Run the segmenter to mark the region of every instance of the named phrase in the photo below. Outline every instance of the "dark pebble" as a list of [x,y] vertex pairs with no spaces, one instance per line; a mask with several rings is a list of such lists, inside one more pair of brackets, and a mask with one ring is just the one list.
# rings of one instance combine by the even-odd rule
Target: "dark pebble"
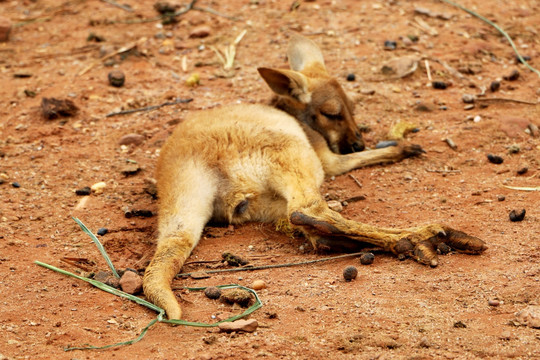
[[396,41],[386,40],[384,43],[384,49],[387,50],[395,50],[397,48],[397,44]]
[[381,141],[376,144],[376,148],[379,149],[388,147],[393,146],[397,146],[397,141],[391,140],[387,140],[389,141]]
[[517,170],[517,174],[522,175],[528,172],[528,167],[523,167]]
[[[527,62],[531,60],[531,57],[529,56],[523,56],[522,54],[522,59],[526,61]],[[523,63],[516,54],[515,61],[516,59],[516,63]]]
[[499,90],[500,86],[500,82],[498,81],[494,81],[490,84],[490,88],[491,92],[495,92]]
[[441,81],[433,81],[432,83],[432,87],[435,89],[441,89],[443,90],[447,88],[448,86],[449,85],[445,82]]
[[204,291],[205,295],[209,298],[215,300],[220,298],[221,296],[221,290],[218,288],[213,286],[211,287],[207,287]]
[[461,321],[458,321],[454,323],[454,327],[457,328],[467,328],[466,324]]
[[90,42],[104,42],[105,40],[105,38],[103,36],[95,34],[96,33],[90,32],[87,38],[87,41]]
[[345,268],[343,272],[343,276],[346,281],[350,281],[356,278],[358,273],[357,268],[353,266],[349,266]]
[[346,80],[349,81],[355,81],[356,77],[355,78],[355,74],[351,73],[347,75]]
[[124,214],[126,218],[137,217],[150,217],[154,216],[153,212],[150,210],[126,210]]
[[505,200],[505,196],[503,195],[498,195],[497,198],[497,200],[501,202]]
[[517,80],[520,76],[520,74],[518,70],[514,70],[508,75],[503,77],[504,80],[513,81]]
[[520,211],[512,210],[509,215],[510,220],[513,222],[518,222],[523,220],[525,216],[526,212],[525,208]]
[[106,228],[99,228],[97,232],[97,235],[102,236],[103,236],[108,233],[108,229]]
[[119,70],[112,70],[114,71],[109,72],[108,77],[109,84],[115,87],[121,87],[124,85],[125,81],[125,76],[123,72]]
[[504,160],[503,159],[502,157],[496,155],[490,154],[488,154],[487,157],[489,161],[490,162],[494,164],[502,164]]
[[363,253],[360,257],[360,263],[363,265],[369,265],[373,263],[375,258],[373,253]]
[[22,186],[17,182],[13,182],[12,185],[14,188],[19,188]]
[[78,189],[75,191],[76,195],[82,196],[86,196],[91,194],[91,188],[87,186],[80,189]]

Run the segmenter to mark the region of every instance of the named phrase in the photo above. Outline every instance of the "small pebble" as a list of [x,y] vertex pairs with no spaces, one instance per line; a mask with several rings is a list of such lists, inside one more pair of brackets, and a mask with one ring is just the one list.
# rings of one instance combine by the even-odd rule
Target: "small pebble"
[[528,167],[524,166],[525,167],[522,167],[517,170],[517,174],[522,175],[528,172]]
[[344,211],[343,210],[343,206],[341,202],[336,200],[329,200],[327,203],[328,207],[332,210],[338,212]]
[[374,89],[364,88],[360,90],[360,93],[364,95],[371,95],[375,94],[375,90]]
[[261,290],[267,287],[265,282],[262,280],[256,280],[252,282],[251,288],[254,290]]
[[500,88],[500,82],[498,81],[493,81],[490,85],[490,90],[491,92],[495,92],[499,90]]
[[346,80],[351,82],[356,80],[355,74],[351,73],[349,73],[346,78]]
[[397,43],[396,41],[386,40],[384,43],[384,49],[387,50],[395,50],[397,47]]
[[501,202],[505,200],[505,196],[503,195],[498,195],[497,198],[498,201]]
[[87,186],[84,187],[75,191],[76,195],[82,196],[86,196],[91,194],[91,188]]
[[91,186],[91,190],[96,194],[101,194],[106,186],[107,186],[105,182],[98,182],[100,183],[96,183]]
[[197,73],[193,73],[187,78],[186,83],[186,85],[190,87],[193,87],[200,84],[200,75]]
[[386,141],[381,141],[377,143],[375,147],[378,149],[384,148],[392,146],[397,146],[397,141],[393,140],[390,140]]
[[108,77],[109,84],[115,87],[121,87],[124,85],[125,81],[125,76],[123,72],[119,70],[112,70],[114,71],[109,72]]
[[343,274],[344,279],[348,282],[354,279],[356,279],[358,272],[356,267],[352,266],[349,266],[344,269]]
[[108,233],[108,229],[106,228],[99,228],[97,232],[97,235],[102,236],[103,236]]
[[132,294],[136,294],[142,291],[142,278],[136,273],[132,271],[125,271],[120,280],[120,286],[125,293]]
[[496,307],[500,305],[500,301],[495,299],[492,299],[488,300],[488,305],[494,307]]
[[211,32],[211,28],[207,26],[203,25],[202,25],[195,28],[190,32],[189,37],[192,38],[204,38],[209,36]]
[[[522,55],[521,58],[527,62],[531,60],[531,57],[530,56],[526,56]],[[516,63],[523,63],[520,58],[516,55],[515,59]]]
[[520,211],[512,210],[509,215],[510,220],[513,222],[519,222],[523,220],[525,216],[526,212],[525,208]]
[[511,154],[515,154],[519,153],[521,149],[520,149],[519,145],[514,144],[508,147],[508,153]]
[[449,85],[445,82],[441,81],[433,81],[432,83],[432,87],[435,89],[441,89],[443,90],[447,88],[448,86]]
[[143,135],[132,133],[133,134],[128,134],[122,137],[118,142],[119,145],[134,145],[136,146],[140,145],[144,142],[145,138]]
[[258,327],[258,322],[254,319],[245,320],[241,319],[242,320],[238,320],[231,322],[225,322],[218,325],[220,331],[229,333],[230,332],[238,332],[240,331],[245,332],[249,332],[251,333],[256,331]]
[[421,112],[429,112],[433,111],[433,107],[429,104],[427,104],[423,102],[418,102],[415,107],[415,110]]
[[221,296],[221,290],[218,288],[214,286],[210,286],[212,287],[208,287],[204,290],[204,294],[210,299],[211,299],[215,300],[220,298]]
[[508,75],[503,77],[504,80],[513,81],[517,80],[520,76],[520,74],[518,70],[514,70]]
[[497,155],[489,154],[488,153],[487,157],[489,161],[490,162],[494,164],[502,164],[504,160],[503,159],[503,158]]
[[469,104],[464,106],[464,110],[471,110],[475,108],[475,105],[473,104]]
[[373,263],[375,258],[373,253],[363,253],[360,257],[360,263],[363,265],[369,265]]
[[134,163],[130,163],[123,165],[120,171],[124,176],[127,176],[134,175],[141,171],[141,167],[138,164]]
[[461,321],[458,321],[454,323],[454,327],[457,328],[467,328],[467,325]]
[[463,94],[462,97],[462,101],[467,104],[471,104],[474,103],[476,99],[475,95],[469,94]]
[[477,115],[473,118],[473,122],[477,123],[481,121],[482,119],[483,118],[479,115]]
[[13,182],[12,185],[14,188],[19,188],[22,186],[17,182]]

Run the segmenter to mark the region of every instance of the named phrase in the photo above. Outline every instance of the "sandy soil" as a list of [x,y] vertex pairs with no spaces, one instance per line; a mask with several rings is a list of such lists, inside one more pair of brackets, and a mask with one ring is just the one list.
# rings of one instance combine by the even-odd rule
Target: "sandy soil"
[[[159,21],[140,22],[158,16],[151,1],[121,0],[135,10],[131,13],[102,1],[0,0],[0,14],[15,24],[8,42],[0,43],[0,265],[0,359],[125,359],[203,359],[300,358],[409,359],[540,358],[540,330],[519,323],[516,312],[537,309],[540,299],[540,193],[503,187],[540,187],[540,142],[536,126],[540,125],[539,106],[512,102],[477,102],[472,110],[465,110],[462,94],[478,94],[487,87],[485,98],[508,98],[536,102],[540,96],[540,78],[517,62],[510,46],[494,29],[462,11],[437,1],[296,1],[299,7],[291,11],[292,1],[201,1],[196,5],[238,18],[234,20],[195,9],[179,17],[177,24],[161,25]],[[100,238],[117,268],[143,270],[154,250],[156,218],[125,217],[125,210],[157,210],[156,201],[147,192],[161,144],[188,112],[235,102],[267,102],[271,93],[255,72],[257,66],[286,67],[285,49],[291,31],[301,32],[320,44],[328,67],[357,103],[357,122],[370,128],[364,139],[373,148],[399,120],[416,123],[420,131],[407,136],[410,141],[422,145],[428,154],[396,164],[352,171],[360,186],[348,174],[327,180],[322,190],[326,197],[342,201],[363,195],[364,200],[350,201],[342,212],[347,217],[377,225],[405,227],[439,221],[484,239],[490,248],[480,257],[453,253],[442,257],[440,266],[434,269],[375,251],[375,263],[363,267],[356,258],[271,270],[218,274],[204,280],[184,279],[174,282],[176,287],[236,283],[248,286],[258,278],[269,286],[258,292],[265,306],[250,316],[260,322],[257,332],[248,334],[223,334],[219,330],[157,324],[137,344],[104,350],[64,351],[65,346],[106,345],[135,338],[156,315],[150,310],[34,264],[35,259],[79,274],[108,269],[96,247],[71,219],[78,216],[93,232],[105,227],[110,231]],[[246,257],[255,265],[277,264],[322,258],[301,239],[294,239],[275,231],[272,225],[249,224],[232,228],[209,227],[189,261],[219,260],[224,250]],[[533,66],[540,67],[540,4],[533,0],[462,0],[461,4],[476,10],[506,29]],[[384,79],[378,70],[385,61],[404,55],[428,56],[432,78],[450,85],[444,90],[430,87],[423,60],[415,73],[403,79]],[[201,293],[179,290],[186,320],[212,322],[215,315],[242,310],[208,300]],[[73,116],[45,120],[41,108],[42,98],[70,99],[80,110]],[[211,46],[222,49],[244,30],[248,31],[238,45],[234,70],[224,73]],[[111,112],[165,103],[177,97],[194,101],[126,115],[106,117]],[[118,88],[108,85],[107,74],[115,68],[125,73],[125,86]],[[81,198],[74,191],[105,181],[104,192]],[[489,91],[490,83],[518,69],[518,80],[502,80],[498,92]],[[358,279],[345,283],[341,271],[350,264],[359,269]],[[123,146],[118,143],[127,134],[143,135],[139,144]],[[416,14],[416,6],[449,16],[445,19]],[[527,209],[524,221],[510,222],[509,211]],[[62,260],[67,257],[86,259],[86,271]],[[135,161],[142,170],[128,177],[121,172]],[[194,72],[200,75],[200,85],[189,88],[185,82]],[[467,78],[462,80],[433,59],[445,62]],[[487,154],[500,155],[505,161],[499,165],[488,162]],[[207,263],[184,266],[184,271],[205,270]],[[384,50],[385,40],[397,41],[396,50]],[[204,38],[190,37],[196,30],[210,33]],[[420,25],[423,21],[439,35],[432,35]],[[444,140],[450,138],[458,146],[454,151]],[[87,40],[91,33],[105,41]],[[356,81],[346,81],[347,74],[355,74]],[[521,175],[516,172],[525,166],[529,170]]]

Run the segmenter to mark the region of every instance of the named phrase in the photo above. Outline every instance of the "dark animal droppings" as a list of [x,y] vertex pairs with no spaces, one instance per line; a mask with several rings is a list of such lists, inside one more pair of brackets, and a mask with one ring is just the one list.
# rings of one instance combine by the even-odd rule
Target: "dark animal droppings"
[[509,215],[510,220],[513,222],[518,222],[523,220],[525,216],[526,212],[525,208],[520,211],[512,210]]
[[494,164],[502,164],[504,160],[503,159],[502,157],[496,155],[490,154],[488,154],[487,157],[489,161],[490,162]]

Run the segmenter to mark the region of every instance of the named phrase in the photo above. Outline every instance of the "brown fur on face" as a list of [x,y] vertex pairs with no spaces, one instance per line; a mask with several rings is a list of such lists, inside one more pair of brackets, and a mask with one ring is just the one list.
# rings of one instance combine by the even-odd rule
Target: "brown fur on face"
[[327,75],[320,51],[312,41],[295,35],[289,48],[289,57],[292,70],[279,70],[260,68],[259,72],[278,97],[275,108],[263,105],[244,105],[228,106],[192,113],[189,118],[178,125],[163,147],[157,166],[157,174],[159,201],[159,236],[155,254],[145,272],[143,283],[144,292],[148,299],[165,310],[168,318],[181,318],[182,311],[171,287],[171,282],[200,239],[204,226],[211,219],[237,224],[247,222],[274,222],[285,219],[295,228],[302,231],[315,248],[332,248],[347,241],[372,244],[401,257],[411,256],[419,262],[434,266],[438,264],[436,248],[443,241],[459,251],[479,253],[487,249],[481,240],[439,224],[434,224],[404,229],[381,228],[346,219],[329,208],[318,190],[326,176],[337,175],[365,166],[398,161],[407,157],[420,155],[423,151],[418,145],[405,145],[352,153],[348,149],[359,143],[352,115],[352,105],[337,82]]
[[[272,102],[274,106],[288,113],[323,136],[332,151],[339,154],[346,154],[364,150],[365,146],[360,132],[354,118],[354,105],[337,81],[328,75],[320,50],[314,43],[305,38],[293,37],[289,46],[288,53],[291,70],[287,70],[267,68],[258,68],[259,73],[276,95]],[[297,49],[302,49],[302,53]]]

